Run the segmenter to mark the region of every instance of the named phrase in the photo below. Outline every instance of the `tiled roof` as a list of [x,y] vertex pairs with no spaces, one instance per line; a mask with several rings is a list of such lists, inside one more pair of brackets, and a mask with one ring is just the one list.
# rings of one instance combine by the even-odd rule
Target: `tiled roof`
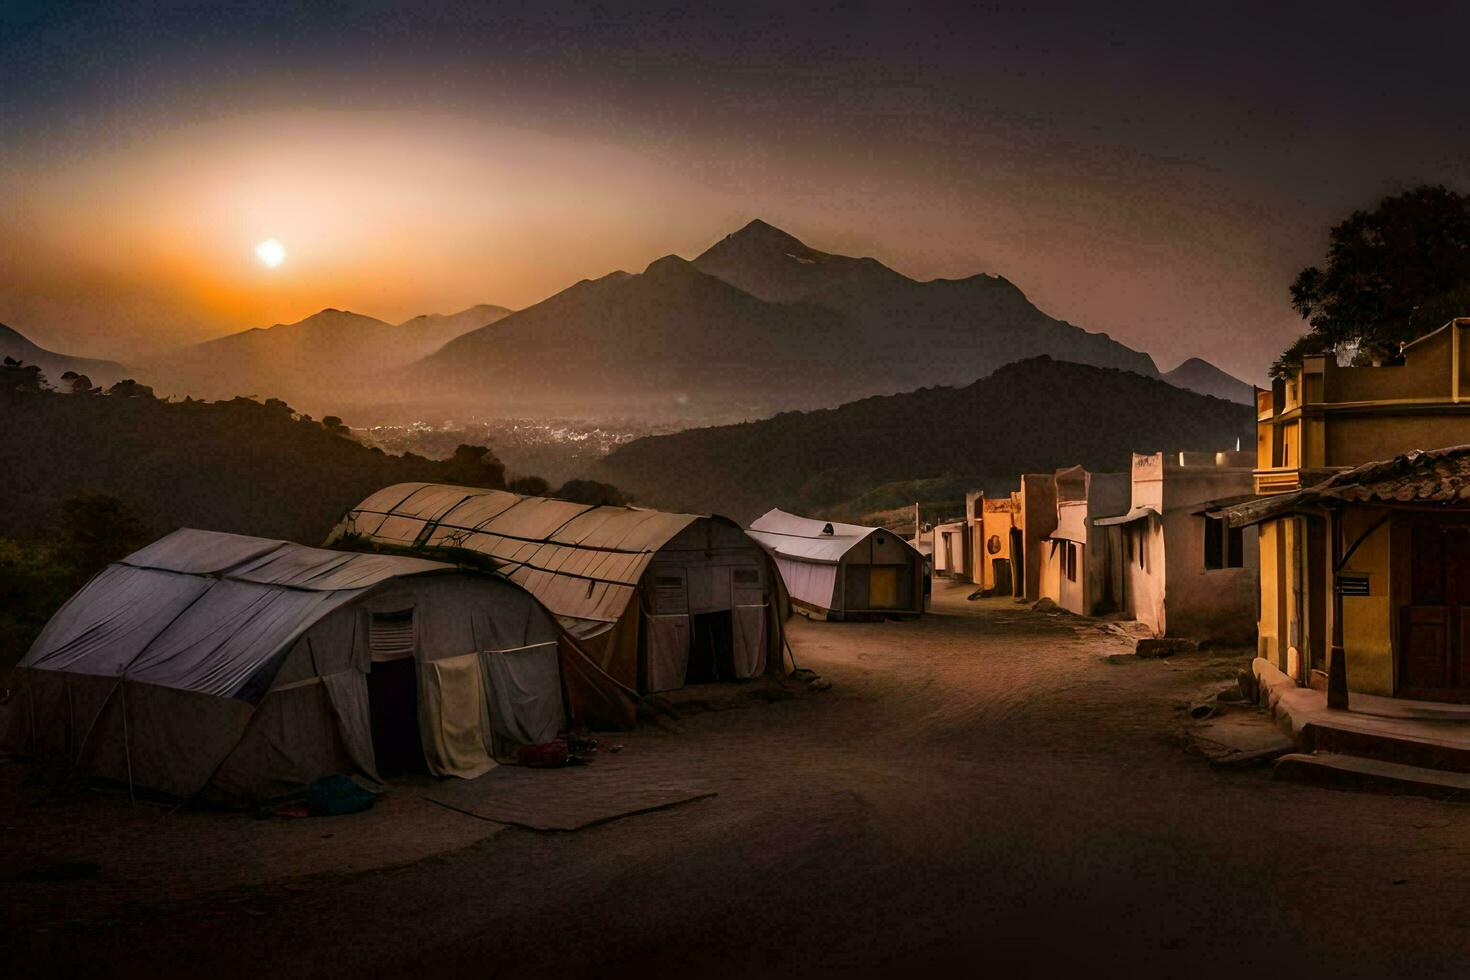
[[1449,508],[1470,509],[1470,444],[1425,451],[1417,450],[1385,460],[1369,462],[1333,475],[1322,482],[1294,493],[1260,498],[1228,509],[1226,513],[1232,525],[1240,526],[1257,523],[1307,507],[1352,503],[1387,505],[1439,505]]

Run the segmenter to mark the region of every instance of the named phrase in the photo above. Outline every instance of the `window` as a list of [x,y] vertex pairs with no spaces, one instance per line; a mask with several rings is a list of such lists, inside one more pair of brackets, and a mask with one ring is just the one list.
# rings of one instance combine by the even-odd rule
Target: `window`
[[372,661],[391,661],[413,656],[415,644],[414,614],[412,609],[371,614],[369,625],[369,649]]
[[1078,546],[1074,543],[1068,542],[1066,546],[1065,559],[1065,571],[1067,579],[1073,582],[1077,581],[1077,568]]
[[1208,570],[1243,567],[1243,529],[1228,527],[1226,520],[1204,516],[1204,567]]

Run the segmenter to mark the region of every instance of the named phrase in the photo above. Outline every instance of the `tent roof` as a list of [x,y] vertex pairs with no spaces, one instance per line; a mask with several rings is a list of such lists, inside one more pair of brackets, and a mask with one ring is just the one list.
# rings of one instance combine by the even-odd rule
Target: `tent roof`
[[[896,534],[884,528],[825,521],[791,514],[778,509],[772,509],[751,524],[747,532],[770,551],[778,556],[795,560],[831,564],[839,563],[852,548],[872,534],[882,532],[891,534],[912,550],[913,546]],[[833,533],[827,535],[823,530],[830,524]]]
[[455,548],[490,555],[510,579],[530,591],[575,635],[587,637],[616,622],[633,598],[637,585],[653,556],[681,531],[705,517],[626,507],[589,505],[500,491],[422,483],[403,483],[376,492],[347,514],[333,536],[359,535],[376,544],[400,547]]
[[1294,493],[1266,496],[1224,510],[1232,527],[1255,524],[1307,508],[1338,506],[1345,503],[1370,504],[1385,506],[1438,506],[1463,510],[1470,509],[1470,444],[1426,451],[1417,450],[1385,460],[1369,462],[1336,474],[1317,484]]
[[272,669],[305,630],[328,613],[390,580],[407,576],[455,571],[452,565],[418,559],[327,551],[280,541],[183,528],[107,567],[67,602],[49,622],[20,664],[27,667],[127,678],[167,687],[222,696],[238,696],[262,669]]

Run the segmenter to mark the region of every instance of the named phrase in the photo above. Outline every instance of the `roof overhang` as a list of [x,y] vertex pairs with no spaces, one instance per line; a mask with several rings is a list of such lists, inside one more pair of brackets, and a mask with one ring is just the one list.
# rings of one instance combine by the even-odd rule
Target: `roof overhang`
[[1125,514],[1113,517],[1095,518],[1092,522],[1094,526],[1106,527],[1123,525],[1161,516],[1158,511],[1151,507],[1143,506],[1133,508]]

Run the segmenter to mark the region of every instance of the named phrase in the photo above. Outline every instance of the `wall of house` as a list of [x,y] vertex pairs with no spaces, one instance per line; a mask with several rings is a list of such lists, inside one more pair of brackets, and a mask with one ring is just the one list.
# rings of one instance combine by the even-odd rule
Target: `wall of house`
[[[1370,595],[1366,596],[1344,596],[1342,600],[1343,618],[1343,635],[1350,690],[1377,695],[1392,696],[1395,688],[1393,648],[1394,626],[1393,584],[1391,570],[1394,538],[1390,523],[1384,523],[1366,537],[1344,565],[1343,571],[1369,575]],[[1342,512],[1342,530],[1345,548],[1358,539],[1381,515],[1370,510],[1350,507]]]
[[1122,526],[1124,612],[1151,630],[1155,636],[1164,636],[1167,626],[1165,611],[1165,541],[1162,522],[1152,517]]
[[1282,600],[1282,572],[1280,550],[1283,521],[1269,521],[1259,525],[1258,550],[1260,557],[1260,579],[1257,654],[1280,669],[1285,669],[1283,633],[1281,623],[1283,617]]
[[1026,550],[1024,596],[1033,602],[1045,595],[1055,598],[1055,587],[1047,588],[1050,548],[1048,539],[1056,527],[1056,500],[1054,480],[1051,474],[1023,474],[1021,481],[1021,509],[1018,516],[1023,532],[1024,546]]
[[1470,443],[1470,403],[1463,409],[1446,409],[1436,413],[1417,412],[1400,414],[1333,415],[1328,419],[1325,429],[1325,463],[1330,466],[1354,465],[1370,461],[1386,459],[1416,449],[1433,449]]
[[1164,625],[1166,635],[1224,643],[1250,643],[1256,629],[1256,610],[1260,556],[1258,536],[1247,531],[1242,534],[1242,567],[1207,569],[1205,565],[1205,520],[1185,507],[1167,511],[1162,522],[1163,553],[1167,566],[1167,620]]
[[[1010,499],[1006,498],[982,499],[982,521],[977,535],[977,579],[982,588],[995,589],[997,585],[995,562],[998,558],[1009,562],[1011,546],[1011,529],[1016,525]],[[997,539],[998,551],[991,552],[991,540]]]

